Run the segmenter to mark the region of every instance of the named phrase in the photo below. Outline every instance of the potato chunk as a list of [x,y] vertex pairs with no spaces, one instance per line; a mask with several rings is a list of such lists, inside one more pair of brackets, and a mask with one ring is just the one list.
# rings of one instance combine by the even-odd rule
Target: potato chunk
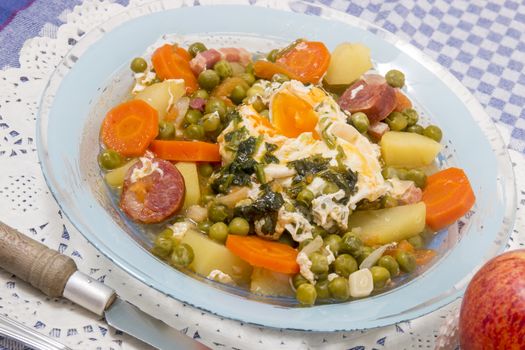
[[399,167],[415,168],[430,165],[434,160],[441,149],[441,144],[427,137],[415,133],[390,131],[383,135],[380,142],[381,152],[386,165],[390,166]]
[[219,270],[228,275],[238,284],[245,285],[249,283],[253,267],[229,251],[225,246],[214,241],[202,234],[192,230],[188,230],[181,241],[181,243],[186,243],[192,247],[194,254],[194,259],[189,267],[197,273],[205,277],[209,275],[212,270]]
[[293,296],[294,294],[289,281],[290,275],[272,271],[263,268],[255,267],[252,273],[250,291],[255,294],[270,296]]
[[179,162],[174,165],[179,171],[184,178],[185,188],[185,196],[183,205],[183,209],[186,209],[193,205],[198,204],[201,196],[200,191],[199,180],[196,163],[192,162]]
[[184,81],[179,79],[170,79],[162,82],[150,85],[136,95],[134,99],[139,99],[143,100],[157,110],[159,119],[160,120],[164,119],[170,106],[174,104],[180,98],[185,94],[185,88]]
[[370,57],[370,49],[362,44],[358,43],[342,43],[336,47],[332,53],[329,66],[325,78],[326,83],[333,85],[347,85],[357,80],[367,71],[372,68],[372,63]]
[[426,208],[424,202],[408,205],[376,210],[356,211],[350,216],[348,224],[349,228],[353,229],[366,245],[381,245],[402,240],[407,239],[422,232],[425,228]]

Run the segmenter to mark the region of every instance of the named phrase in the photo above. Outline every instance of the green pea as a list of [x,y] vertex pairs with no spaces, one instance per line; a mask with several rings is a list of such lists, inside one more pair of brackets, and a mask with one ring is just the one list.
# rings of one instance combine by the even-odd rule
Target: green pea
[[382,169],[382,175],[385,179],[389,179],[397,177],[397,171],[395,168],[388,166],[386,166],[386,167]]
[[361,249],[359,256],[357,258],[358,263],[361,264],[365,258],[369,256],[374,250],[372,247],[367,246],[363,246]]
[[240,85],[236,85],[232,91],[231,90],[230,98],[234,103],[239,104],[243,101],[242,100],[246,97],[246,90]]
[[322,192],[324,193],[322,194],[331,194],[335,193],[339,191],[339,188],[335,183],[331,182],[327,182],[323,188]]
[[408,176],[408,170],[401,168],[397,168],[399,169],[396,169],[397,174],[397,178],[401,180],[406,180]]
[[211,113],[204,115],[204,116],[202,120],[202,126],[205,132],[211,132],[215,131],[220,127],[221,121],[220,116],[216,113]]
[[308,283],[308,280],[305,278],[299,273],[299,274],[294,275],[292,278],[292,283],[295,289],[296,289],[301,285],[305,283]]
[[279,54],[279,49],[274,49],[270,51],[267,56],[267,60],[271,62],[275,62],[277,58],[278,52]]
[[402,113],[406,116],[407,120],[407,125],[409,126],[413,126],[418,122],[419,118],[417,111],[411,108],[406,108]]
[[193,109],[189,109],[186,114],[185,117],[185,122],[189,124],[198,124],[198,123],[202,116],[202,113],[198,110]]
[[194,57],[199,53],[207,50],[206,46],[202,43],[200,42],[196,42],[194,43],[193,43],[188,47],[188,51],[192,57]]
[[299,243],[298,250],[300,251],[308,244],[313,240],[309,238],[304,240]]
[[225,243],[226,240],[229,232],[228,227],[225,223],[221,222],[217,222],[210,226],[209,232],[208,234],[210,238],[220,243]]
[[253,75],[254,73],[253,64],[254,63],[250,62],[246,65],[245,70],[245,72]]
[[139,57],[132,59],[130,66],[131,70],[136,73],[140,73],[144,72],[147,68],[147,62],[143,58]]
[[407,127],[406,131],[408,132],[415,133],[422,135],[423,135],[424,132],[424,128],[421,126],[417,124],[415,125],[414,125]]
[[399,112],[393,112],[387,117],[386,121],[392,131],[401,131],[405,129],[407,127],[408,123],[406,116]]
[[198,166],[198,171],[201,176],[206,177],[210,177],[213,172],[213,166],[208,163],[199,163]]
[[414,182],[416,186],[420,188],[424,188],[426,184],[427,177],[425,173],[421,170],[417,169],[409,169],[407,173],[406,179]]
[[351,118],[352,125],[361,133],[363,133],[367,132],[368,128],[369,128],[370,124],[369,120],[365,113],[359,112],[352,114],[350,118]]
[[348,233],[345,233],[341,241],[341,251],[350,254],[355,257],[359,256],[360,253],[363,246],[363,242],[361,240],[355,233],[351,232],[346,232]]
[[259,112],[259,114],[261,117],[265,117],[266,119],[270,119],[270,111],[266,109],[263,109],[263,110]]
[[228,209],[225,205],[217,203],[214,203],[209,206],[208,211],[208,217],[211,221],[216,222],[222,222],[226,220],[229,216]]
[[159,129],[158,138],[162,140],[166,140],[173,139],[175,135],[175,126],[170,122],[163,120],[162,119],[159,123]]
[[258,98],[252,103],[252,107],[258,112],[262,112],[263,110],[267,109],[265,104],[264,103],[261,98]]
[[211,223],[211,222],[206,220],[206,221],[199,222],[197,226],[199,230],[207,234],[209,233],[209,230],[212,224]]
[[296,291],[296,298],[299,302],[301,305],[308,306],[314,305],[317,297],[317,293],[315,288],[312,284],[308,283],[304,283],[299,286]]
[[313,192],[305,188],[297,195],[297,201],[301,202],[306,205],[309,206],[314,198],[314,196]]
[[209,97],[209,95],[207,91],[203,89],[199,89],[192,94],[192,98],[197,98],[208,99]]
[[437,142],[440,142],[442,138],[442,132],[440,128],[438,126],[434,125],[428,125],[424,130],[423,135],[427,137],[432,139]]
[[239,76],[250,86],[252,86],[254,84],[255,80],[255,78],[253,74],[249,73],[243,73]]
[[398,263],[402,271],[409,273],[415,270],[417,266],[416,263],[416,259],[414,255],[412,253],[404,251],[398,251],[396,255],[396,260]]
[[290,78],[286,75],[281,73],[277,73],[272,76],[272,81],[275,82],[281,83],[281,84],[287,81],[290,81]]
[[398,200],[393,197],[389,195],[386,195],[381,198],[381,207],[384,208],[390,208],[398,206]]
[[400,271],[399,265],[394,257],[393,257],[389,255],[384,255],[378,260],[377,265],[386,268],[389,272],[391,276],[395,276],[399,275]]
[[216,197],[214,195],[208,194],[203,194],[202,196],[201,194],[200,202],[205,205],[215,200]]
[[324,274],[328,272],[329,268],[329,266],[327,258],[324,254],[317,252],[315,252],[311,254],[310,253],[309,258],[312,263],[310,270],[314,273],[318,275]]
[[122,157],[119,153],[115,151],[110,149],[106,149],[98,155],[98,162],[100,167],[106,170],[109,170],[114,169],[122,165],[123,161]]
[[220,81],[220,77],[218,73],[216,71],[209,69],[207,69],[200,73],[198,77],[198,82],[200,86],[201,87],[209,91],[210,91],[218,85]]
[[245,219],[240,217],[235,217],[229,224],[229,232],[234,235],[240,235],[244,236],[248,234],[250,230],[250,226],[249,222]]
[[424,240],[421,235],[415,235],[415,236],[408,238],[407,241],[416,249],[420,249],[424,248],[425,244]]
[[205,136],[205,132],[202,126],[200,125],[190,124],[184,131],[184,136],[188,139],[198,140],[202,140]]
[[166,258],[171,252],[173,247],[173,243],[171,239],[165,237],[159,236],[154,240],[154,245],[151,251],[155,255],[161,258]]
[[225,102],[221,99],[216,97],[212,97],[210,98],[209,98],[206,104],[205,111],[206,113],[210,113],[217,112],[221,118],[226,115],[226,106]]
[[339,253],[341,249],[342,243],[341,237],[335,234],[329,234],[324,240],[324,245],[328,247],[333,254],[337,256]]
[[173,230],[169,228],[165,228],[164,230],[160,232],[158,237],[161,237],[171,239],[173,236]]
[[334,267],[337,274],[342,276],[346,278],[352,273],[358,270],[358,267],[357,262],[354,257],[348,254],[342,254],[338,256],[334,262]]
[[214,69],[221,78],[224,79],[232,76],[233,72],[232,68],[229,62],[225,60],[221,60],[214,64]]
[[[259,96],[263,94],[264,93],[264,89],[260,86],[259,85],[255,85],[253,86],[252,86],[247,90],[246,95],[249,99],[250,98],[254,96]],[[265,109],[265,106],[264,107]]]
[[191,264],[194,258],[194,253],[192,248],[189,244],[182,243],[174,247],[172,255],[170,260],[172,265],[180,267],[181,266],[187,266]]
[[321,238],[327,237],[328,233],[325,229],[320,226],[314,226],[314,228],[312,230],[312,235],[315,239],[316,236],[321,236]]
[[372,266],[370,269],[372,276],[373,280],[374,288],[377,289],[383,288],[390,279],[390,275],[389,270],[383,267],[379,266]]
[[329,281],[326,279],[322,280],[318,280],[315,286],[315,287],[317,294],[317,299],[323,300],[324,299],[330,299],[331,295],[328,287]]
[[337,277],[328,283],[328,288],[330,292],[331,295],[336,299],[340,301],[344,301],[348,299],[350,295],[349,290],[349,284],[347,279],[342,277]]
[[385,76],[386,82],[391,86],[395,88],[400,88],[404,86],[405,84],[405,78],[404,74],[400,71],[395,69],[388,71]]

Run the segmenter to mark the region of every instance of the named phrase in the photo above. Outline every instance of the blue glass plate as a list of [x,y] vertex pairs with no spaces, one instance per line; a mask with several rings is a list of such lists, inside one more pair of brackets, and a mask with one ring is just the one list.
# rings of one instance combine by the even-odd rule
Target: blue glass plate
[[[50,80],[42,100],[38,123],[38,151],[45,177],[62,210],[85,237],[104,254],[127,272],[147,285],[186,303],[222,316],[264,326],[303,330],[328,331],[362,329],[382,326],[417,317],[434,310],[461,296],[470,277],[485,261],[503,249],[512,228],[515,212],[515,187],[511,164],[502,141],[490,119],[470,93],[448,72],[416,49],[383,30],[353,17],[322,7],[312,11],[310,5],[302,2],[264,1],[265,6],[241,6],[233,5],[181,7],[179,2],[159,1],[124,12],[85,36],[63,60]],[[261,298],[244,291],[214,283],[175,270],[148,253],[150,235],[119,215],[100,176],[96,160],[98,149],[98,130],[106,111],[127,96],[132,81],[128,66],[131,59],[142,54],[146,48],[167,33],[174,33],[183,45],[197,38],[215,46],[236,45],[263,51],[301,37],[323,41],[332,49],[340,42],[361,42],[370,48],[377,69],[381,74],[392,68],[403,70],[407,78],[407,93],[423,116],[441,127],[445,135],[439,167],[455,165],[465,169],[472,183],[477,199],[474,210],[458,223],[437,234],[431,246],[439,252],[434,263],[417,271],[410,280],[385,293],[364,299],[340,304],[322,305],[309,308],[296,308],[291,299]]]

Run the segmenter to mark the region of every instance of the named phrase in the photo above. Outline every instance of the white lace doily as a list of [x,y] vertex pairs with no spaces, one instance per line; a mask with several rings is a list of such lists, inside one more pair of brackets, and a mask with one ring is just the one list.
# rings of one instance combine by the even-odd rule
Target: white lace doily
[[[73,258],[81,270],[115,288],[122,297],[180,330],[214,348],[261,349],[339,348],[352,349],[391,349],[433,348],[439,328],[447,314],[457,311],[459,302],[413,321],[364,332],[318,333],[292,332],[256,327],[225,319],[197,310],[165,296],[143,285],[113,265],[87,242],[62,215],[43,178],[35,149],[35,120],[40,96],[50,74],[68,49],[85,33],[98,24],[123,10],[123,6],[104,0],[86,0],[71,12],[63,14],[64,24],[58,28],[48,25],[44,27],[42,34],[47,36],[33,38],[26,42],[20,54],[20,68],[0,71],[0,187],[2,220],[33,238]],[[112,329],[101,319],[62,299],[55,300],[47,298],[8,273],[0,272],[0,312],[75,349],[145,349],[143,344],[126,335]],[[510,154],[515,166],[518,189],[525,188],[525,163],[523,155],[511,150]],[[523,222],[518,212],[518,218],[509,248],[523,247],[525,242]],[[525,192],[518,191],[519,211],[525,203]],[[507,144],[510,136],[506,128],[501,128]],[[146,1],[131,0],[129,6],[136,6]]]

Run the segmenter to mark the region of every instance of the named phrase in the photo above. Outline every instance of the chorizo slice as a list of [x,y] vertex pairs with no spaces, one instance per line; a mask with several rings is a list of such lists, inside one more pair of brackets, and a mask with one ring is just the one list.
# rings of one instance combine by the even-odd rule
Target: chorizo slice
[[396,105],[396,96],[395,89],[387,84],[384,78],[378,75],[365,75],[363,78],[352,85],[345,91],[338,101],[341,108],[352,113],[361,112],[365,113],[368,117],[371,123],[380,121],[386,118],[394,109]]
[[148,158],[144,157],[129,169],[126,175],[120,200],[120,207],[126,215],[135,221],[142,223],[157,223],[165,220],[176,213],[182,206],[185,194],[185,185],[183,177],[176,167],[168,161],[156,158]]

